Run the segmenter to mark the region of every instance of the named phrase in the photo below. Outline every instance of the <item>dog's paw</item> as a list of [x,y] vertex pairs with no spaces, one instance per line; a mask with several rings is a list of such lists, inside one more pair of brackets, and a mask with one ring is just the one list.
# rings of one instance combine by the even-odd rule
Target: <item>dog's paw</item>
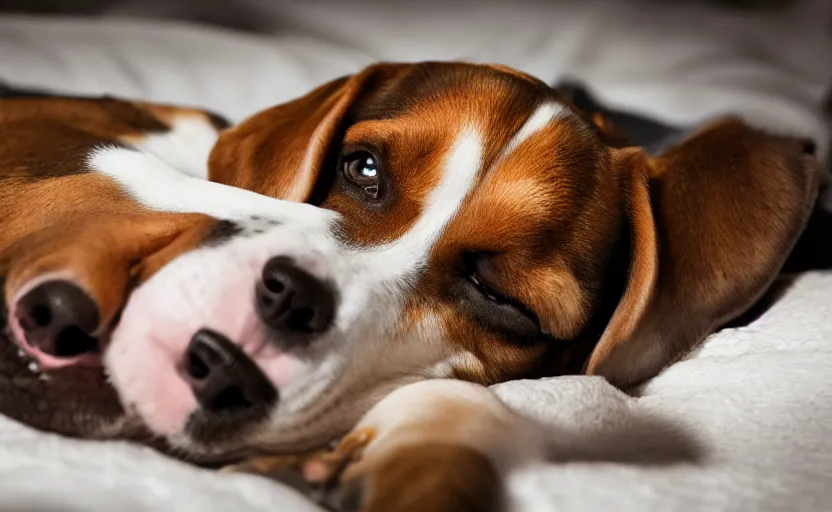
[[[238,473],[258,475],[290,486],[325,508],[340,512],[344,510],[362,510],[349,504],[354,502],[360,507],[360,501],[355,500],[355,490],[351,487],[342,485],[341,481],[347,469],[360,460],[364,448],[373,438],[375,430],[368,428],[360,428],[352,431],[333,446],[302,454],[282,455],[264,455],[252,457],[239,463],[221,468],[219,472],[231,474]],[[350,493],[350,499],[346,498],[344,492],[346,488]]]
[[368,444],[374,439],[376,432],[371,428],[360,428],[352,431],[343,438],[333,450],[317,453],[305,459],[300,466],[300,472],[305,480],[312,487],[308,496],[321,506],[339,512],[349,512],[363,510],[361,500],[361,487],[353,484],[361,480],[361,463],[364,451]]
[[256,474],[278,481],[299,491],[324,508],[336,512],[421,512],[427,510],[434,512],[475,512],[499,510],[501,499],[501,484],[497,470],[485,455],[469,447],[456,444],[429,442],[406,443],[400,446],[380,445],[367,452],[376,435],[373,428],[360,428],[349,433],[333,448],[300,455],[255,457],[236,465],[223,468],[221,472]]
[[[537,431],[529,428],[528,421],[519,417],[506,407],[485,387],[458,381],[423,381],[399,388],[375,405],[339,443],[329,449],[299,456],[263,458],[246,462],[242,470],[274,476],[276,472],[288,470],[302,481],[304,487],[294,486],[322,506],[340,512],[495,512],[503,508],[503,486],[501,475],[517,462],[544,451],[536,440]],[[278,479],[293,485],[284,477]]]
[[420,512],[428,510],[434,512],[495,512],[501,509],[502,487],[497,469],[485,455],[467,446],[452,444],[430,443],[418,443],[406,445],[364,458],[346,466],[341,476],[336,496],[338,501],[327,504],[340,512]]

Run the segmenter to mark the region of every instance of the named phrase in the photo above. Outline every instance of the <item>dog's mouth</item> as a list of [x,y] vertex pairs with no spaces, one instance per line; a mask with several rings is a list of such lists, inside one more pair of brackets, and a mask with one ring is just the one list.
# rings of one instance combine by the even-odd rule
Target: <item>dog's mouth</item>
[[[101,360],[101,345],[98,339],[90,335],[79,325],[68,323],[58,330],[53,323],[58,315],[34,300],[27,301],[22,309],[20,299],[9,309],[0,298],[0,413],[36,428],[68,435],[91,438],[134,436],[124,423],[126,416],[114,388],[110,385]],[[44,329],[49,330],[51,324],[54,339],[47,343]],[[31,299],[39,298],[36,293]]]
[[38,361],[20,349],[11,339],[8,328],[0,336],[0,413],[39,429],[80,437],[108,437],[117,436],[120,422],[124,419],[125,414],[115,391],[108,382],[103,367],[77,364],[63,366],[56,369],[46,370],[41,367]]
[[[100,329],[98,304],[74,282],[57,278],[47,278],[24,286],[14,295],[8,306],[2,305],[3,331],[0,335],[0,413],[40,429],[85,438],[133,438],[137,429],[158,439],[157,447],[165,451],[171,437],[188,436],[186,457],[197,459],[227,458],[229,449],[237,444],[233,438],[243,438],[264,421],[278,400],[276,388],[256,364],[239,346],[218,332],[201,328],[180,355],[174,356],[164,351],[157,351],[158,361],[142,357],[158,340],[138,344],[139,352],[125,358],[109,353],[125,351],[125,334],[113,345],[110,329]],[[148,422],[142,404],[154,410],[169,406],[177,388],[181,399],[192,409],[175,432],[160,430],[156,424]],[[152,314],[120,314],[118,324],[128,323],[126,339],[155,340],[137,328],[137,324],[146,327],[153,325],[166,315]],[[150,382],[163,381],[167,383],[158,393],[135,400],[125,389],[141,388],[144,379]],[[174,319],[174,328],[180,325],[179,319]],[[147,367],[153,373],[147,379]],[[269,353],[269,348],[257,352]]]
[[[53,274],[38,277],[8,294],[8,306],[0,305],[4,329],[0,339],[0,413],[41,429],[84,438],[135,438],[123,430],[124,421],[140,424],[145,433],[189,459],[213,459],[235,453],[265,431],[280,408],[283,425],[290,421],[299,408],[310,406],[323,384],[305,384],[311,363],[304,357],[310,345],[314,350],[333,323],[335,295],[320,279],[289,260],[271,258],[262,273],[282,285],[263,290],[256,284],[267,280],[258,273],[261,263],[246,268],[242,277],[218,280],[198,308],[192,301],[206,292],[192,281],[181,281],[186,268],[199,268],[201,260],[180,259],[155,274],[152,279],[131,291],[115,321],[102,320],[103,306],[70,277]],[[253,299],[228,303],[227,297],[247,297]]]

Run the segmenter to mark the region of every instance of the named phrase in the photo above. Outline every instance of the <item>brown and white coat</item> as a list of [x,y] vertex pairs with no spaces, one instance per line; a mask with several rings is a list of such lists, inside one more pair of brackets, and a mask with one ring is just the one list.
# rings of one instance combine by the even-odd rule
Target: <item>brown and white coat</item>
[[[393,390],[423,380],[454,377],[485,385],[515,378],[578,372],[602,376],[623,388],[652,377],[725,322],[744,312],[771,283],[806,223],[817,191],[820,167],[805,141],[769,134],[731,118],[708,123],[660,156],[614,143],[610,133],[540,81],[502,66],[435,63],[376,65],[221,131],[213,117],[197,111],[107,99],[92,100],[47,98],[0,100],[0,171],[0,254],[10,338],[48,372],[0,389],[0,408],[45,428],[96,438],[151,434],[176,451],[202,460],[258,451],[298,451],[314,448],[344,434],[375,404]],[[301,341],[271,327],[259,303],[265,267],[281,257],[329,289],[334,301],[331,323]],[[208,330],[261,377],[256,391],[242,385],[245,412],[208,411],[187,374],[192,343]],[[71,300],[96,314],[70,316],[95,349],[72,355],[56,354],[54,332],[46,343],[20,322],[32,312],[26,294],[53,281],[69,285]],[[418,432],[405,443],[387,443],[391,461],[433,456],[427,451],[412,454],[412,445],[439,435],[442,445],[459,445],[446,412],[412,416]],[[447,391],[427,390],[440,412],[444,402],[482,411],[468,415],[500,430],[516,420],[491,402],[484,388],[471,386],[463,400],[451,383]],[[471,459],[490,461],[498,475],[503,461],[484,448],[493,439],[485,434],[451,456],[486,481],[494,476]],[[36,395],[56,398],[47,410],[32,414],[23,406]],[[6,378],[21,374],[29,361],[9,362],[0,365]],[[384,484],[367,504],[402,496]],[[368,462],[364,471],[396,479]]]

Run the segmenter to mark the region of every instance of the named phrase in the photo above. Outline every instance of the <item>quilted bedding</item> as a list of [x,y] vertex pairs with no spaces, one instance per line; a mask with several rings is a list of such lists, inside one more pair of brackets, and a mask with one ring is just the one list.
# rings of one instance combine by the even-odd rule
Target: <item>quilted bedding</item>
[[[732,14],[691,7],[681,14],[648,13],[636,3],[582,2],[579,7],[533,2],[525,9],[482,2],[477,9],[447,6],[445,11],[414,9],[406,13],[344,7],[333,0],[312,0],[302,3],[237,1],[237,8],[202,10],[168,1],[164,16],[223,22],[236,30],[170,21],[149,23],[137,17],[160,12],[158,1],[118,1],[99,18],[36,18],[0,14],[0,81],[72,92],[113,94],[209,107],[236,120],[373,61],[452,58],[509,63],[551,82],[568,75],[588,80],[603,100],[673,122],[692,123],[726,111],[738,112],[764,125],[817,137],[826,152],[829,134],[818,105],[832,80],[832,35],[819,29],[789,32],[797,23],[832,14],[824,2],[781,16],[760,15],[753,24]],[[517,472],[509,483],[516,510],[829,510],[832,488],[832,273],[815,272],[781,278],[776,285],[780,296],[770,309],[748,326],[718,331],[699,350],[628,396],[596,378],[570,377],[504,383],[493,388],[508,404],[549,424],[582,432],[590,444],[595,435],[643,446],[646,461],[634,465],[611,461],[587,463],[564,458]],[[169,460],[148,449],[124,443],[93,443],[36,432],[0,417],[0,510],[240,510],[317,510],[291,490],[254,477],[221,475]]]

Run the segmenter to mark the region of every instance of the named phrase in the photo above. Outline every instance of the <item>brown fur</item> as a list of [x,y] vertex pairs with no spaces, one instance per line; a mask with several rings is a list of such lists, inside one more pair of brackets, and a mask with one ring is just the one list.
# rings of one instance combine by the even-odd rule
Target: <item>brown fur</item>
[[[614,384],[629,385],[650,378],[671,362],[685,354],[714,329],[748,309],[768,287],[780,269],[806,223],[816,196],[820,172],[817,160],[805,152],[802,141],[772,135],[751,128],[738,119],[727,119],[703,128],[650,164],[647,159],[631,161],[636,168],[653,167],[649,187],[653,205],[653,224],[648,215],[634,216],[632,227],[636,240],[655,236],[658,253],[658,273],[654,284],[649,277],[653,270],[641,270],[654,257],[636,258],[629,291],[650,302],[645,309],[623,302],[621,320],[635,325],[620,332],[614,332],[620,325],[614,321],[588,362],[587,373],[607,376]],[[635,189],[648,185],[642,181]]]
[[[816,190],[816,163],[797,142],[764,133],[734,120],[718,121],[653,162],[636,148],[620,149],[608,141],[614,129],[604,119],[581,116],[546,85],[526,75],[497,66],[475,66],[459,63],[424,63],[412,65],[382,64],[326,85],[304,97],[258,114],[222,136],[211,157],[211,172],[217,179],[278,197],[314,200],[316,183],[330,184],[321,205],[342,213],[344,237],[359,246],[381,244],[399,238],[417,220],[429,191],[438,182],[442,160],[463,118],[473,123],[484,136],[483,174],[433,250],[431,260],[409,300],[401,329],[412,329],[427,314],[440,319],[447,337],[478,360],[455,369],[460,376],[485,383],[538,373],[540,368],[582,367],[624,388],[649,377],[691,348],[718,325],[745,310],[769,284],[804,225]],[[470,251],[489,255],[481,269],[490,286],[534,312],[545,335],[521,342],[481,327],[451,290],[462,272],[461,259]],[[386,199],[373,206],[339,184],[337,173],[338,156],[355,148],[371,148],[380,155],[390,182]],[[569,113],[528,139],[509,157],[500,161],[500,151],[538,105],[546,101],[562,102]],[[278,185],[298,175],[306,151],[312,151],[314,164],[303,169],[300,184],[287,196]],[[739,222],[742,211],[755,220]],[[313,148],[302,142],[313,137]]]
[[[210,159],[210,179],[280,198],[311,201],[341,213],[343,238],[358,247],[394,241],[415,223],[431,190],[441,177],[443,160],[463,120],[473,124],[484,138],[483,166],[473,189],[430,254],[429,263],[413,287],[399,329],[413,329],[428,315],[442,324],[455,376],[485,384],[575,366],[625,388],[655,375],[723,323],[745,311],[771,283],[805,225],[818,188],[818,163],[798,140],[770,135],[731,118],[712,123],[657,158],[610,143],[614,130],[604,119],[582,116],[543,83],[508,68],[451,63],[381,64],[322,86],[305,96],[268,110],[223,133]],[[165,131],[178,109],[109,100],[38,100],[3,100],[0,125],[14,136],[0,142],[0,270],[6,277],[4,298],[8,301],[27,280],[48,271],[70,271],[100,304],[103,330],[109,326],[130,290],[176,255],[197,245],[217,224],[205,216],[148,212],[124,195],[112,181],[86,172],[85,157],[98,144],[131,144],[148,132]],[[363,491],[364,510],[487,510],[499,503],[499,477],[490,460],[477,451],[456,445],[424,443],[404,446],[347,471],[343,477]],[[479,277],[507,299],[521,303],[537,317],[540,331],[518,338],[487,326],[456,287],[464,276],[466,255],[479,253]],[[379,154],[389,180],[383,200],[362,201],[339,181],[337,167],[341,154],[368,148]],[[567,112],[503,158],[502,149],[536,108],[545,102],[562,102]]]
[[502,483],[496,468],[486,456],[473,449],[453,444],[426,444],[408,445],[391,451],[377,461],[374,469],[360,468],[360,461],[354,468],[365,475],[363,480],[350,480],[349,470],[344,476],[345,494],[358,493],[355,497],[360,499],[360,511],[365,512],[420,512],[424,511],[441,512],[495,512],[502,509]]
[[99,334],[106,334],[132,288],[146,279],[173,257],[194,247],[211,231],[217,220],[202,215],[161,213],[147,210],[125,194],[119,186],[107,177],[89,171],[86,160],[92,150],[103,145],[129,145],[149,133],[165,132],[176,116],[209,115],[198,111],[108,99],[2,99],[0,122],[5,135],[0,143],[0,273],[5,279],[4,300],[10,304],[19,289],[33,278],[52,272],[71,277],[90,294],[99,307]]

